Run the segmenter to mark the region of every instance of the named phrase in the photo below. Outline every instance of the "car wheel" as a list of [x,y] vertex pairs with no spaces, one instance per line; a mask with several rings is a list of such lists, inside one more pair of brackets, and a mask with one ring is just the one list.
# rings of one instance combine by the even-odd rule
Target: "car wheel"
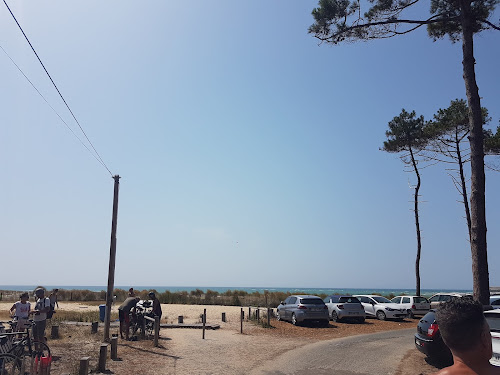
[[331,317],[332,321],[337,322],[338,320],[338,313],[337,315],[336,311],[332,311]]
[[291,318],[291,322],[293,325],[297,325],[298,323],[296,318],[295,313],[293,313]]
[[281,320],[280,312],[281,311],[277,310],[276,315],[276,320],[279,321]]
[[408,314],[408,316],[410,319],[414,319],[415,317],[415,316],[410,308],[407,312]]
[[386,315],[382,310],[378,310],[380,311],[377,311],[376,316],[379,320],[386,320]]

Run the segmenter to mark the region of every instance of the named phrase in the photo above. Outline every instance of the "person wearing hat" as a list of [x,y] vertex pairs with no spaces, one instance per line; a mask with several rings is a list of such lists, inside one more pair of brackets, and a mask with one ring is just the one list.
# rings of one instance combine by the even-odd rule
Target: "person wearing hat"
[[162,312],[161,305],[159,301],[156,297],[154,292],[149,292],[148,296],[152,302],[152,312],[156,315],[161,319]]
[[33,329],[33,337],[35,341],[43,342],[45,339],[45,331],[46,325],[47,313],[50,309],[50,299],[45,296],[45,290],[42,288],[38,288],[35,290],[36,304],[34,310],[29,313],[33,315],[34,324]]

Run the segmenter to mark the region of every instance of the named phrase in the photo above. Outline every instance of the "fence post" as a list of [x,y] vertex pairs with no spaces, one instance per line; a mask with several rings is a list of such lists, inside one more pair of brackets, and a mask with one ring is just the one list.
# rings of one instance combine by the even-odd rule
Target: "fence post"
[[267,311],[267,326],[270,327],[270,312],[271,314],[270,309],[268,306]]
[[183,316],[181,315],[182,316],[178,316],[178,324],[183,324]]
[[261,308],[257,307],[256,312],[256,320],[259,321],[260,319],[260,309]]
[[92,322],[91,327],[91,333],[97,333],[98,327],[98,322]]
[[202,339],[205,339],[205,335],[206,321],[206,309],[205,307],[203,314],[203,330]]
[[241,326],[240,329],[240,333],[243,333],[243,325],[244,313],[243,308],[241,308],[240,321]]
[[249,307],[248,310],[248,315],[247,320],[250,320],[252,316],[251,313],[251,307]]
[[117,349],[118,337],[112,337],[111,340],[111,359],[115,360],[118,358],[117,353]]
[[98,366],[99,371],[103,373],[106,371],[106,367],[107,351],[108,344],[104,343],[100,345],[99,363]]
[[158,340],[159,341],[160,322],[160,317],[155,315],[154,330],[155,330],[154,335],[154,346],[157,347],[159,346]]
[[142,320],[141,333],[141,339],[145,339],[146,325],[146,320],[143,316]]
[[226,313],[224,312],[222,312],[222,322],[226,322]]
[[56,339],[59,338],[59,326],[57,325],[52,325],[51,330],[51,337],[52,339]]
[[79,375],[88,375],[89,371],[89,363],[90,357],[82,357],[80,360]]

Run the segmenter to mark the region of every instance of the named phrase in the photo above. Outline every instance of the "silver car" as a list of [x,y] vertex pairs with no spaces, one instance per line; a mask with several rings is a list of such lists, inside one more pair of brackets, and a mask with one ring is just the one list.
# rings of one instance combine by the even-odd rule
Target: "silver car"
[[291,295],[283,301],[281,303],[277,308],[276,319],[290,321],[292,324],[296,325],[306,321],[312,321],[319,322],[325,326],[329,326],[329,317],[328,308],[320,297],[311,295]]
[[397,296],[390,300],[392,302],[398,304],[403,308],[405,308],[408,314],[408,317],[413,319],[416,315],[420,315],[424,316],[428,312],[430,308],[430,304],[428,300],[424,297],[418,296]]
[[332,295],[327,297],[323,300],[328,308],[330,316],[333,321],[340,321],[344,319],[352,319],[358,322],[363,323],[365,320],[365,311],[360,301],[356,297],[350,296]]

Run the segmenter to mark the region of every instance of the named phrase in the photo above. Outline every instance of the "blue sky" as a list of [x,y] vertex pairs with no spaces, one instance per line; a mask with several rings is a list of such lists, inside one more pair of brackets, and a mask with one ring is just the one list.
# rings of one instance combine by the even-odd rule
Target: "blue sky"
[[[416,249],[411,186],[415,182],[396,155],[380,152],[388,122],[405,107],[430,119],[437,109],[447,107],[452,99],[465,97],[461,63],[461,45],[444,40],[432,43],[423,29],[399,38],[335,46],[320,45],[307,31],[317,1],[179,1],[151,1],[139,5],[132,1],[14,2],[9,4],[79,121],[113,174],[121,175],[116,274],[116,285],[153,285],[392,288],[410,288],[415,286],[414,267]],[[2,120],[0,144],[2,265],[1,284],[104,285],[107,281],[113,186],[111,175],[83,147],[0,50]],[[422,170],[421,224],[423,240],[421,268],[422,288],[472,289],[470,250],[462,205],[444,166],[438,165]],[[3,4],[0,8],[0,44],[76,133],[77,128]],[[476,73],[483,106],[488,108],[495,128],[499,121],[498,33],[489,31],[475,37]],[[499,173],[487,172],[487,207],[490,285],[500,285]]]

